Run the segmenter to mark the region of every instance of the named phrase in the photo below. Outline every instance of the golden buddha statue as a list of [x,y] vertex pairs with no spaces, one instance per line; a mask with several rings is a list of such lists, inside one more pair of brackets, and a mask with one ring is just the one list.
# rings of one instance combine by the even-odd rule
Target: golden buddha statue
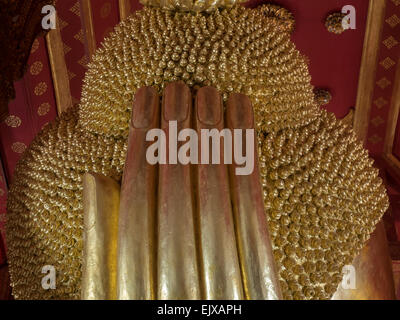
[[[287,10],[273,5],[264,5],[250,10],[233,1],[144,1],[145,7],[120,23],[93,56],[84,83],[81,102],[43,129],[19,162],[9,194],[7,232],[11,279],[14,297],[21,299],[135,298],[140,299],[197,298],[268,299],[324,299],[347,297],[337,289],[342,277],[342,268],[360,254],[388,206],[385,189],[371,160],[350,127],[342,123],[316,105],[306,63],[289,38],[295,21]],[[259,182],[265,214],[265,234],[256,228],[263,225],[262,218],[257,225],[241,220],[240,215],[215,208],[235,225],[235,230],[207,216],[187,217],[181,221],[173,217],[169,220],[151,219],[130,221],[128,212],[132,207],[139,211],[176,212],[194,204],[183,193],[181,203],[174,203],[159,189],[158,201],[170,204],[157,208],[150,189],[140,188],[140,182],[149,183],[155,179],[151,169],[138,172],[124,164],[139,162],[134,156],[144,151],[137,146],[132,149],[127,141],[136,141],[141,120],[156,106],[156,94],[168,95],[170,82],[184,82],[188,89],[180,88],[182,102],[194,91],[201,109],[203,96],[214,95],[214,107],[222,109],[222,104],[215,103],[217,91],[226,105],[226,110],[254,107],[254,126],[257,133],[258,177],[250,181]],[[245,235],[250,234],[246,226],[253,228],[264,257],[253,273]],[[42,268],[51,264],[57,271],[57,286],[53,291],[41,288]],[[217,248],[226,255],[217,262],[210,239],[228,241]],[[238,178],[233,185],[233,203],[240,203],[241,190]],[[202,184],[195,189],[198,194],[210,194],[212,185]],[[229,193],[228,187],[217,182],[221,188],[216,204]],[[134,255],[141,257],[141,270],[132,269]],[[255,273],[269,269],[257,287]],[[179,187],[185,185],[189,174],[182,169]],[[165,179],[159,180],[160,188],[175,188]],[[184,227],[195,223],[202,227],[193,233]],[[172,112],[186,127],[185,120],[178,109]],[[178,257],[185,263],[178,268],[171,256]],[[215,171],[209,179],[221,174],[221,181],[226,181],[227,176]],[[205,201],[203,212],[212,212]],[[140,90],[147,90],[146,97],[140,98]],[[134,102],[142,112],[132,111]],[[97,292],[96,284],[107,291]],[[140,99],[146,99],[145,106],[139,104]],[[150,229],[158,232],[156,236],[150,234]],[[229,289],[227,277],[232,277]],[[251,210],[259,213],[259,206]],[[200,255],[195,247],[201,246]],[[215,269],[221,277],[216,279]],[[128,271],[122,271],[125,263]]]

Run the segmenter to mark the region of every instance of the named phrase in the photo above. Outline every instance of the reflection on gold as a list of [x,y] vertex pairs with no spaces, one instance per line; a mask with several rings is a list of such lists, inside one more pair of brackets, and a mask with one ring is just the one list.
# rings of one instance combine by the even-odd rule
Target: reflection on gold
[[119,184],[110,178],[101,175],[86,173],[83,178],[84,192],[83,196],[84,200],[84,242],[82,276],[82,299],[94,300],[103,299],[111,300],[116,299],[116,277],[118,218],[120,190]]
[[[138,90],[134,100],[129,140],[120,197],[118,184],[109,178],[94,174],[85,174],[84,179],[84,231],[85,239],[82,291],[82,299],[263,299],[267,300],[282,299],[282,290],[275,263],[264,207],[259,168],[256,139],[247,141],[246,130],[254,128],[254,116],[250,100],[243,94],[231,94],[228,99],[224,116],[222,99],[218,91],[210,86],[198,90],[193,109],[190,89],[183,82],[174,82],[166,87],[162,99],[162,109],[159,104],[159,96],[155,88],[145,87]],[[353,261],[356,289],[345,289],[341,284],[332,299],[394,299],[394,286],[384,228],[381,222],[360,255]],[[250,175],[238,175],[236,169],[241,167],[233,156],[233,165],[225,165],[224,140],[221,139],[219,164],[204,164],[205,157],[212,163],[214,150],[201,133],[201,129],[215,129],[222,130],[226,126],[233,136],[233,155],[237,152],[236,147],[234,129],[242,129],[242,154],[250,152],[249,143],[253,144],[254,169]],[[194,126],[200,139],[198,143],[198,158],[201,164],[180,164],[169,144],[177,139],[180,131]],[[165,132],[166,156],[167,164],[149,164],[146,152],[153,141],[147,141],[147,133],[153,128],[160,128]],[[174,149],[178,152],[187,140],[176,144]],[[176,128],[170,126],[170,121],[176,121]],[[206,151],[210,151],[206,157],[201,156]]]
[[155,236],[156,167],[149,164],[146,160],[146,150],[148,146],[146,139],[146,133],[159,125],[159,107],[158,94],[154,88],[140,88],[135,96],[132,120],[130,124],[130,130],[127,155],[125,163],[121,192],[118,250],[118,299],[155,299],[154,279],[155,247],[154,249]]
[[354,260],[352,265],[355,269],[355,289],[345,289],[341,283],[332,298],[334,300],[396,300],[391,261],[383,222],[380,222],[370,239],[360,253]]
[[[173,154],[167,151],[167,158],[168,164],[159,165],[158,226],[158,282],[157,299],[201,299],[200,284],[196,252],[194,217],[194,205],[192,195],[193,186],[191,177],[189,164],[184,165],[179,163]],[[171,138],[176,140],[177,133],[186,128],[190,128],[192,109],[192,97],[189,88],[183,83],[172,83],[165,88],[163,98],[161,124],[161,129],[165,132],[167,141]],[[169,121],[177,121],[177,128],[169,130]]]
[[[232,199],[238,246],[240,257],[245,298],[254,300],[258,299],[269,300],[282,299],[280,287],[275,265],[264,208],[263,198],[258,165],[257,148],[257,143],[253,139],[254,148],[252,159],[254,159],[254,169],[251,175],[236,175],[236,169],[238,166],[235,162],[229,167]],[[226,117],[227,125],[231,130],[238,129],[246,130],[249,129],[254,129],[254,122],[253,111],[250,100],[247,96],[239,94],[231,94],[227,102]],[[244,131],[242,134],[242,153],[247,149],[247,142]]]
[[[229,187],[229,180],[227,167],[223,164],[199,164],[196,169],[197,183],[197,199],[199,230],[199,239],[201,251],[202,272],[204,279],[204,298],[213,300],[220,299],[240,299],[244,298],[234,226]],[[221,131],[224,127],[222,98],[216,89],[209,87],[199,89],[196,99],[194,125],[200,138],[202,129],[210,129],[215,128]],[[209,148],[200,148],[199,160],[202,156],[202,152]],[[223,143],[220,147],[220,154],[223,155]],[[205,142],[200,139],[199,145]]]
[[[198,91],[193,110],[191,90],[182,82],[168,84],[164,92],[160,111],[158,91],[151,87],[145,87],[138,90],[134,101],[127,155],[121,189],[121,198],[106,194],[107,188],[119,186],[111,180],[97,175],[85,174],[84,181],[85,243],[82,299],[91,299],[196,299],[281,299],[281,294],[265,217],[258,164],[250,176],[238,176],[235,171],[236,163],[228,167],[221,158],[219,164],[182,164],[177,157],[188,140],[180,141],[170,150],[169,145],[178,139],[178,133],[192,127],[192,121],[200,136],[205,139],[200,132],[203,128],[223,130],[224,118],[222,99],[217,90],[207,86]],[[250,101],[245,95],[232,94],[228,100],[226,117],[229,128],[250,129],[254,128],[253,111]],[[165,134],[166,162],[158,165],[159,174],[157,179],[157,166],[148,162],[147,152],[154,141],[147,141],[147,135],[152,128],[161,128]],[[256,140],[251,140],[254,147],[252,156],[256,159]],[[118,233],[115,220],[119,200]],[[198,151],[199,160],[206,150],[201,147]],[[212,147],[208,155],[211,161],[215,151]],[[114,251],[118,236],[117,257]],[[203,143],[201,139],[191,152]],[[224,146],[221,142],[220,150],[222,156]],[[171,126],[171,121],[176,121],[176,127]],[[117,274],[113,271],[117,263]]]
[[54,88],[55,96],[57,104],[57,111],[59,115],[67,109],[73,105],[71,94],[69,77],[68,76],[68,72],[65,60],[64,44],[61,37],[60,29],[59,27],[50,31],[46,36],[46,41],[48,50]]

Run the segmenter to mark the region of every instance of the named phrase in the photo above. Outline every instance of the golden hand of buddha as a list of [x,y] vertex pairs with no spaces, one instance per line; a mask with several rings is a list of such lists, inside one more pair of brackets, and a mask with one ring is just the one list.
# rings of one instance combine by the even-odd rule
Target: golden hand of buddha
[[[158,92],[152,87],[140,88],[135,96],[128,146],[128,150],[121,187],[119,210],[114,195],[118,193],[117,184],[110,181],[107,192],[104,178],[95,175],[87,174],[84,181],[85,240],[82,297],[94,299],[116,298],[123,299],[280,299],[281,294],[266,221],[255,143],[253,111],[249,98],[240,94],[232,94],[227,102],[225,116],[221,97],[217,90],[211,87],[200,88],[193,100],[191,90],[182,82],[169,84],[164,91],[160,108]],[[151,144],[146,137],[156,128],[161,128],[165,134],[165,138],[158,137],[158,142],[168,143],[168,148],[158,150],[160,165],[149,164],[147,153]],[[237,175],[237,150],[242,143],[245,150],[251,150],[250,158],[254,161],[250,175]],[[205,130],[216,130],[224,134],[223,144],[218,142],[218,150],[209,148],[209,137],[202,135]],[[179,147],[179,161],[183,158],[181,150],[199,156],[192,163],[177,161]],[[228,161],[228,140],[234,136],[234,147],[229,150],[235,153],[235,161]],[[236,139],[240,130],[253,133],[253,139]],[[215,161],[215,151],[220,152],[222,161]],[[185,130],[187,134],[186,139],[180,139]],[[195,144],[193,138],[200,138]]]

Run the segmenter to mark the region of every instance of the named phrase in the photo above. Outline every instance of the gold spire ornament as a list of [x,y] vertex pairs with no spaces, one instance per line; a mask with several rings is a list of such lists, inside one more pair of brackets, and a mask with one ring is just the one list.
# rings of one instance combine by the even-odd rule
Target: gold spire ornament
[[[191,88],[213,86],[220,92],[225,102],[232,92],[248,95],[253,105],[258,144],[258,154],[265,209],[281,288],[285,299],[330,299],[342,277],[342,267],[358,255],[388,206],[388,199],[377,170],[350,128],[319,108],[315,102],[307,65],[289,37],[294,25],[293,17],[288,11],[277,6],[265,5],[250,9],[236,6],[196,13],[152,7],[137,11],[118,25],[94,55],[85,78],[80,105],[71,109],[41,131],[24,154],[16,169],[7,204],[8,219],[7,228],[11,281],[15,299],[79,299],[81,290],[83,207],[82,178],[85,172],[99,173],[120,182],[126,155],[132,104],[137,89],[144,86],[154,86],[160,94],[169,82],[181,80]],[[57,269],[57,286],[55,290],[45,290],[41,288],[42,268],[51,264]],[[179,1],[179,6],[184,7],[185,2]]]

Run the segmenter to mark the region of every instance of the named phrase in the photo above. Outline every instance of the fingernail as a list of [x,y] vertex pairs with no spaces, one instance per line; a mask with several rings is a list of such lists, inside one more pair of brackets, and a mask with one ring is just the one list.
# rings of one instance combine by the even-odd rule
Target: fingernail
[[157,92],[155,88],[151,87],[143,87],[138,89],[135,95],[133,107],[132,119],[131,119],[133,127],[139,129],[144,129],[150,127],[156,115],[159,97]]
[[169,84],[168,84],[164,91],[163,108],[164,108],[163,112],[164,118],[167,121],[175,120],[179,122],[184,121],[188,116],[191,99],[191,94],[190,90],[187,85],[182,82],[174,82]]
[[199,89],[197,93],[197,114],[198,120],[202,123],[206,125],[214,125],[218,124],[221,120],[222,114],[222,104],[221,97],[217,89],[210,87],[204,87]]
[[252,106],[250,99],[246,95],[237,93],[234,93],[229,96],[227,103],[226,116],[227,114],[227,122],[229,127],[238,129],[253,128],[254,124],[254,118]]

